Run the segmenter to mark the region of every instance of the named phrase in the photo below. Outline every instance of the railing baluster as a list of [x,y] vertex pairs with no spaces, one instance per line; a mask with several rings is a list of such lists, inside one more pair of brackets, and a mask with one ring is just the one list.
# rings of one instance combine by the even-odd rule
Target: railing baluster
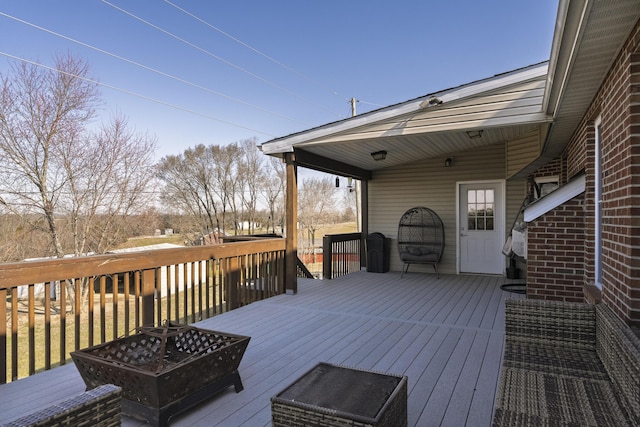
[[81,348],[80,337],[81,339],[81,302],[82,304],[81,295],[81,286],[79,286],[80,282],[85,279],[76,279],[74,289],[74,323],[75,335],[74,350],[77,350]]
[[119,338],[119,332],[118,330],[119,326],[118,322],[119,316],[118,308],[120,278],[118,273],[112,276],[112,318],[112,335],[113,339]]
[[[141,296],[142,282],[141,277],[142,275],[140,270],[138,270],[134,273],[134,277],[135,307],[135,321],[134,325],[141,325]],[[128,328],[131,329],[133,328]]]
[[31,283],[28,287],[28,357],[29,375],[33,375],[35,372],[35,285]]
[[179,272],[180,270],[179,265],[174,265],[174,279],[173,281],[175,298],[174,311],[175,311],[174,318],[177,321],[179,321],[180,315],[180,300],[179,277]]
[[123,332],[125,336],[128,336],[128,333],[131,328],[130,323],[130,295],[131,277],[131,273],[126,273],[124,277],[124,328]]
[[162,282],[161,280],[162,276],[161,272],[162,268],[158,267],[158,268],[154,269],[154,281],[155,285],[154,302],[156,309],[156,324],[161,326],[161,322],[164,320],[163,315],[162,292]]
[[99,281],[100,289],[99,303],[100,309],[100,336],[101,342],[106,342],[106,276],[100,276],[100,283]]
[[44,349],[45,353],[44,358],[45,370],[51,369],[51,356],[52,358],[51,346],[51,283],[47,281],[44,285],[44,343],[45,347]]
[[[0,289],[0,355],[7,355],[7,324],[8,320],[7,313],[7,298],[8,292],[4,289]],[[0,363],[0,384],[3,384],[7,382],[7,368],[6,359]]]
[[61,280],[59,292],[60,294],[59,298],[60,302],[60,315],[60,354],[60,364],[65,365],[66,355],[66,303],[67,291],[66,286],[67,280]]
[[89,282],[88,299],[88,326],[88,345],[93,347],[95,340],[95,312],[94,314],[95,300],[94,296],[95,294],[95,277],[90,277],[88,281]]
[[18,315],[18,289],[14,287],[11,291],[11,296],[12,308],[11,313],[11,324],[12,338],[11,342],[12,352],[12,380],[16,380],[18,377],[18,343],[18,322],[19,324]]

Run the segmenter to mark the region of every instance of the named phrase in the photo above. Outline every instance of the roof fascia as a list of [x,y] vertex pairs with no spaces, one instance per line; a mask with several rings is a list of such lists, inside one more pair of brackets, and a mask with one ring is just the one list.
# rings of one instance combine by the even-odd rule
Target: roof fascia
[[544,111],[553,117],[557,112],[559,103],[560,103],[577,54],[577,50],[581,42],[585,28],[586,19],[592,6],[593,2],[588,0],[560,0],[559,3],[551,54],[546,88],[543,103]]

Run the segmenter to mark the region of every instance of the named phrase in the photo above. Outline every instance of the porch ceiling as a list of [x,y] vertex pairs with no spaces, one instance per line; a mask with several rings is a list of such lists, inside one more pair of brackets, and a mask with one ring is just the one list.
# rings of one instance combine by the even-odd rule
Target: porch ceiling
[[[550,117],[543,113],[542,105],[547,69],[545,62],[412,100],[264,143],[261,148],[265,154],[278,155],[289,152],[310,152],[317,161],[304,166],[339,174],[334,161],[366,171],[371,171],[422,159],[448,155],[457,152],[507,141],[528,133],[550,121]],[[379,162],[371,158],[371,153],[382,150],[387,152],[387,158]],[[482,131],[481,137],[470,138],[466,131]]]

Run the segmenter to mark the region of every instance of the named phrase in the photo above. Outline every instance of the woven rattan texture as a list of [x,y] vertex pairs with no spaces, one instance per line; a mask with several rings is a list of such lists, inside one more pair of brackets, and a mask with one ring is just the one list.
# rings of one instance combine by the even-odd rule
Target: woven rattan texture
[[605,306],[600,306],[532,300],[506,300],[506,333],[504,357],[493,422],[494,426],[639,426],[637,411],[639,394],[638,381],[638,338]]
[[121,425],[121,388],[109,384],[85,392],[73,398],[25,416],[2,426],[8,427],[45,426],[81,426],[104,427],[116,427]]
[[596,306],[597,318],[597,335],[596,346],[597,352],[605,367],[614,386],[620,393],[622,404],[629,414],[633,425],[640,426],[640,339],[605,305],[601,304]]
[[339,427],[406,427],[408,422],[407,413],[407,378],[403,377],[381,410],[377,421],[373,419],[369,422],[361,420],[359,416],[351,416],[335,411],[311,405],[282,402],[274,396],[271,401],[273,427],[303,427],[316,426]]

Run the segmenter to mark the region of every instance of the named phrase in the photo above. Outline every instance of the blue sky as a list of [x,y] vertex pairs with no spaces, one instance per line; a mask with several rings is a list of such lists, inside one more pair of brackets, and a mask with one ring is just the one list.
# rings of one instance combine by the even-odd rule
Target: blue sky
[[424,0],[420,1],[272,0],[197,1],[193,0],[0,0],[0,73],[6,74],[9,64],[7,54],[51,66],[55,54],[70,52],[87,60],[96,79],[108,86],[100,89],[104,103],[100,115],[105,121],[116,112],[123,114],[137,131],[156,135],[158,142],[157,158],[177,153],[197,144],[224,144],[254,137],[260,142],[351,116],[349,98],[358,98],[357,110],[361,113],[549,59],[558,0]]

